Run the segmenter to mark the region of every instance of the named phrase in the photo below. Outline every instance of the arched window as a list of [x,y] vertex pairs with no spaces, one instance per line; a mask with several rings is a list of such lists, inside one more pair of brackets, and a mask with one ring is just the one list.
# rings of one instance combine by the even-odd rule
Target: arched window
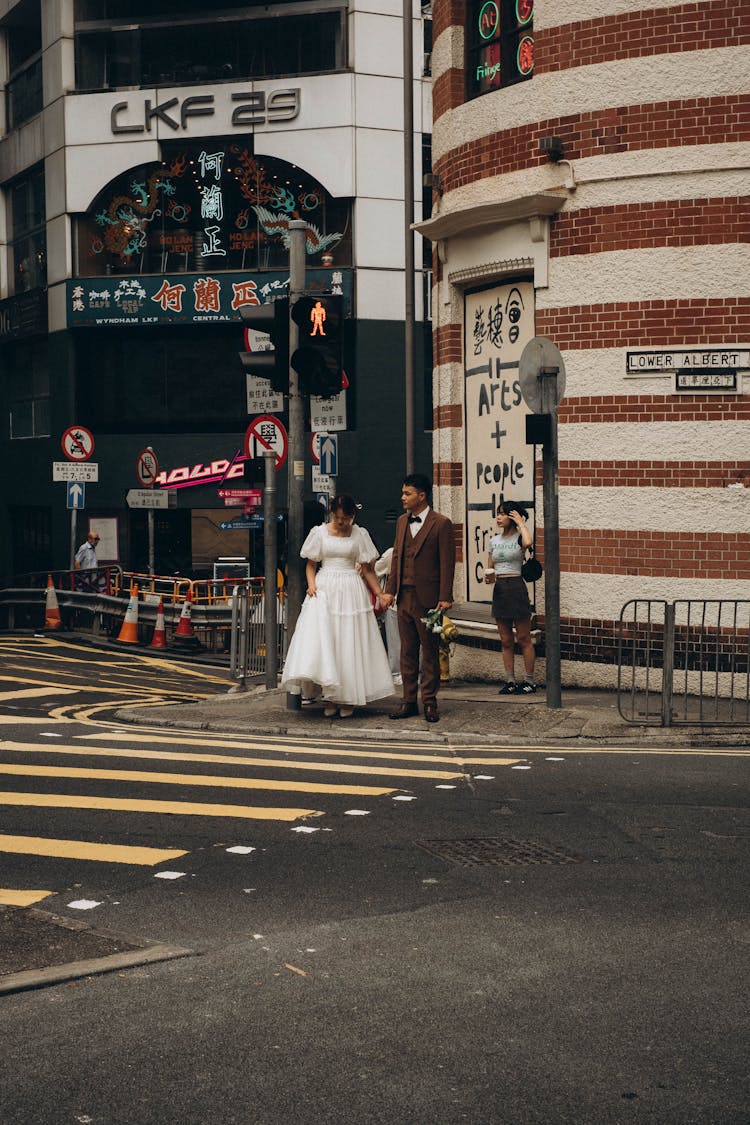
[[77,277],[115,275],[283,269],[288,264],[287,231],[290,219],[304,219],[310,227],[306,246],[310,265],[351,266],[351,200],[331,197],[320,184],[302,169],[276,158],[253,155],[245,140],[231,138],[206,138],[197,142],[169,142],[162,144],[163,159],[160,163],[139,166],[119,176],[100,192],[88,213],[77,220]]

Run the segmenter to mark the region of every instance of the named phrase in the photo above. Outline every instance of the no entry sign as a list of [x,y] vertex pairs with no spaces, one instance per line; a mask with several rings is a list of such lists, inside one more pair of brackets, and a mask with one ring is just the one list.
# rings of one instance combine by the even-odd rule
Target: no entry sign
[[92,434],[87,428],[80,426],[70,426],[62,435],[61,444],[64,455],[70,460],[79,462],[86,461],[92,456],[94,449],[94,438]]

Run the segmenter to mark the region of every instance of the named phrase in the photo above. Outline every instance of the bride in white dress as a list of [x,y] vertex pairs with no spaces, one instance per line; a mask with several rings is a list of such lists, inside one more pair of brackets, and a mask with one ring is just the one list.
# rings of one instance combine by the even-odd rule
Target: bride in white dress
[[344,718],[352,715],[354,707],[393,694],[393,682],[386,652],[373,610],[370,590],[376,597],[382,592],[372,564],[379,555],[368,532],[355,524],[356,506],[351,497],[342,494],[332,501],[330,522],[313,528],[303,544],[300,554],[306,561],[307,592],[287,654],[281,682],[283,686],[298,686],[305,695],[320,694],[326,702],[325,715],[330,718],[338,712]]

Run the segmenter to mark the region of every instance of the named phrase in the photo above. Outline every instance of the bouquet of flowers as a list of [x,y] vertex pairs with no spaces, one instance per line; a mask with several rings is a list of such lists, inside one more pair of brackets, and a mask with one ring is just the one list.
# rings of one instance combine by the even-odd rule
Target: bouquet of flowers
[[454,622],[440,608],[435,608],[428,611],[425,617],[421,619],[428,631],[439,635],[441,642],[446,643],[454,639],[458,635],[458,630]]

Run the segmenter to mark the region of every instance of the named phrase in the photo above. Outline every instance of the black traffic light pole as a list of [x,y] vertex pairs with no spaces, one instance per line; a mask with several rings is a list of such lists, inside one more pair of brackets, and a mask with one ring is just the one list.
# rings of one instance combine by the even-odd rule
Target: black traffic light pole
[[[288,513],[287,638],[291,639],[301,607],[304,593],[304,574],[300,557],[304,528],[304,486],[305,442],[304,425],[305,421],[304,400],[297,371],[290,367],[289,376],[289,443],[288,466]],[[293,220],[289,222],[290,243],[289,247],[290,309],[296,300],[305,294],[305,267],[307,223],[303,220]],[[297,348],[299,332],[296,322],[289,320],[289,355],[293,356]],[[301,696],[287,696],[287,706],[295,709],[301,705]]]

